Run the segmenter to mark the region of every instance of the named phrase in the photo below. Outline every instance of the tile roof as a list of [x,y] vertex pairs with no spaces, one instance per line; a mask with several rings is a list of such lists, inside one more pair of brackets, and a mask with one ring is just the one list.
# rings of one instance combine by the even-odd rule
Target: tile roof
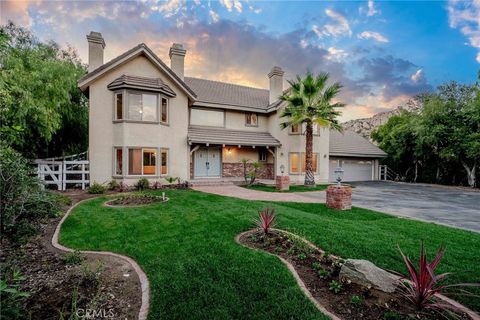
[[207,80],[189,77],[185,77],[185,82],[197,95],[197,104],[205,103],[231,106],[244,107],[253,109],[257,109],[261,112],[265,112],[269,105],[269,92],[268,90],[244,86],[221,82],[217,81]]
[[107,87],[108,89],[113,90],[125,88],[136,89],[146,89],[151,91],[160,92],[172,97],[176,96],[175,92],[166,84],[159,78],[153,78],[134,76],[123,75],[111,82]]
[[388,155],[379,148],[363,137],[352,131],[346,130],[342,133],[335,130],[331,130],[330,133],[329,150],[330,156],[340,156],[363,157],[385,157]]
[[119,62],[133,54],[138,53],[134,56],[144,53],[152,57],[155,62],[171,76],[174,80],[178,82],[183,89],[189,93],[192,97],[196,98],[195,92],[181,79],[145,44],[141,43],[106,63],[105,63],[94,70],[88,73],[80,79],[78,81],[79,85],[82,87],[98,76],[98,75],[114,66]]
[[223,145],[221,144],[230,145],[255,146],[280,146],[281,144],[278,140],[273,137],[270,133],[266,132],[248,131],[232,130],[221,128],[199,127],[190,127],[188,130],[188,143],[205,143]]

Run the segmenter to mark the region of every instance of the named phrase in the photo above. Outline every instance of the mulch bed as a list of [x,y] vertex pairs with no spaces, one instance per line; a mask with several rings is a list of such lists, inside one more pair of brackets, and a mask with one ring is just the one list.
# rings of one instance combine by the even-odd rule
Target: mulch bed
[[[135,319],[138,315],[141,303],[141,291],[138,277],[129,264],[121,259],[113,257],[93,255],[79,255],[82,261],[72,264],[66,258],[68,254],[60,251],[51,246],[51,239],[56,226],[61,218],[57,217],[44,222],[39,228],[40,232],[23,245],[19,245],[5,240],[0,251],[0,267],[2,275],[17,269],[26,279],[21,282],[21,290],[30,294],[21,305],[27,312],[24,318],[44,320],[65,318],[69,320],[73,313],[88,319]],[[75,203],[81,200],[93,197],[85,192],[76,190],[64,193]],[[87,314],[93,315],[97,315],[88,318]]]
[[168,201],[168,198],[163,198],[160,196],[156,196],[144,194],[145,195],[125,195],[106,202],[105,204],[109,206],[141,206],[156,203],[164,202]]
[[[312,248],[301,239],[279,231],[271,231],[267,237],[257,231],[252,231],[244,234],[239,238],[239,242],[249,247],[265,251],[283,258],[292,264],[301,279],[314,298],[329,311],[343,319],[435,319],[446,318],[435,311],[418,311],[399,292],[387,293],[371,288],[364,287],[350,282],[343,282],[338,278],[343,260],[321,252]],[[330,288],[333,280],[342,286],[340,292],[335,293]],[[471,319],[465,314],[455,314],[457,319]],[[353,296],[359,297],[361,301],[356,303],[351,300]]]

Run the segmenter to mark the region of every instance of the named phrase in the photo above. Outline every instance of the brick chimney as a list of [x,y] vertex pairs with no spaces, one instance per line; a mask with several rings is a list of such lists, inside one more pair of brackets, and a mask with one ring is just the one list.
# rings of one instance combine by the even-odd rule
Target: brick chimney
[[174,43],[171,47],[169,51],[169,56],[171,60],[171,68],[176,74],[180,79],[184,80],[184,60],[186,52],[186,50],[184,49],[182,44]]
[[270,104],[278,100],[279,96],[283,95],[283,78],[284,72],[280,67],[276,66],[274,66],[268,75],[270,81],[269,96],[269,102]]
[[86,35],[89,46],[88,51],[89,55],[88,66],[88,73],[103,65],[104,54],[105,42],[103,38],[101,33],[97,32],[91,31],[89,35]]

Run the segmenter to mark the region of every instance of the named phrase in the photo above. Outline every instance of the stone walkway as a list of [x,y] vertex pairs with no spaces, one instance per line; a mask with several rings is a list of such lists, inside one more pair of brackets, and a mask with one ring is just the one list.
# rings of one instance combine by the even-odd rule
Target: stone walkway
[[208,186],[197,186],[192,189],[203,192],[249,200],[273,201],[280,202],[290,202],[325,203],[325,191],[317,191],[296,193],[278,192],[268,192],[248,189],[234,185],[210,185]]

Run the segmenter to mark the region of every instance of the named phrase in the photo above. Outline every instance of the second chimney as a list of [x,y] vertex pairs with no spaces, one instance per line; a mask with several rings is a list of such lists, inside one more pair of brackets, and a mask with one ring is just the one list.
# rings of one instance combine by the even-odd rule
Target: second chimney
[[279,99],[279,98],[283,93],[283,78],[284,72],[280,67],[276,66],[272,68],[272,69],[268,75],[270,81],[269,96],[269,104],[271,104]]
[[169,56],[171,60],[171,68],[181,80],[184,80],[184,59],[186,52],[186,50],[184,49],[182,44],[174,43],[170,49],[169,52]]
[[103,38],[101,33],[97,32],[91,31],[89,35],[87,35],[87,40],[89,45],[88,52],[89,56],[88,65],[88,73],[103,65],[104,54],[105,42]]

